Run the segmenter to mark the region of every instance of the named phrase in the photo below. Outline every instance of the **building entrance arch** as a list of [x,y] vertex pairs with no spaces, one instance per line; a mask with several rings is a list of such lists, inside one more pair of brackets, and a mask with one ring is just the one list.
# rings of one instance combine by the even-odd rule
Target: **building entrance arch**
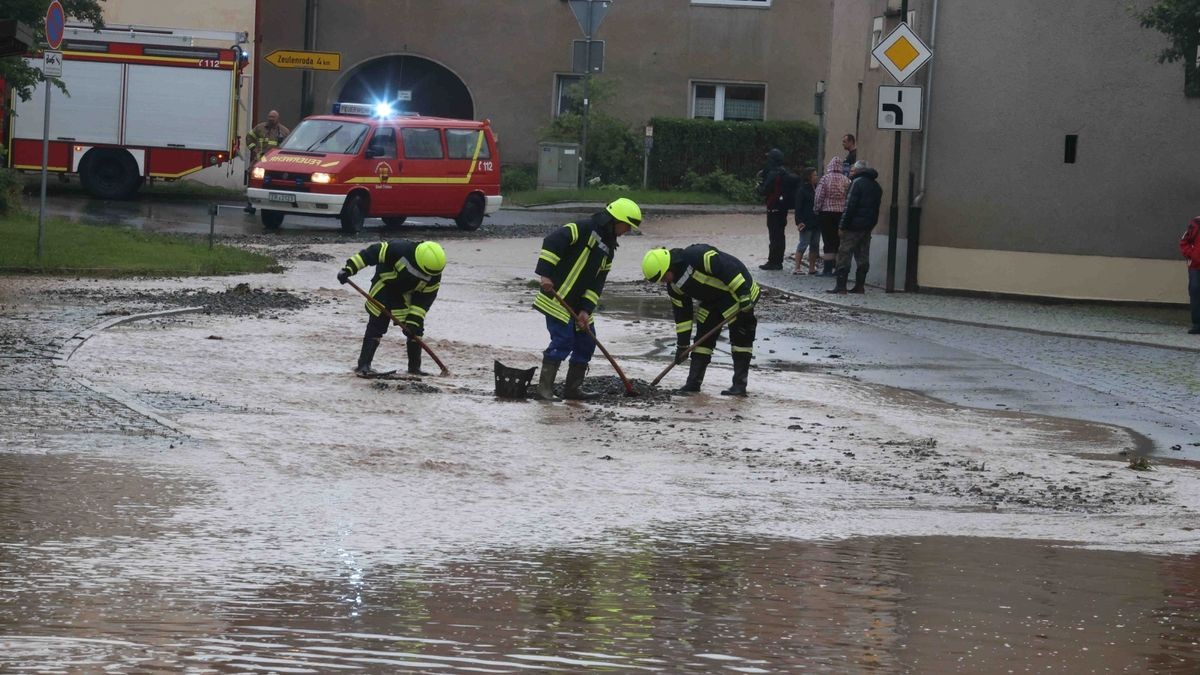
[[[411,55],[389,55],[368,60],[344,77],[337,91],[337,102],[391,102],[399,112],[413,112],[421,115],[474,120],[474,106],[471,94],[464,82],[451,70],[429,59]],[[404,91],[411,100],[401,101]]]

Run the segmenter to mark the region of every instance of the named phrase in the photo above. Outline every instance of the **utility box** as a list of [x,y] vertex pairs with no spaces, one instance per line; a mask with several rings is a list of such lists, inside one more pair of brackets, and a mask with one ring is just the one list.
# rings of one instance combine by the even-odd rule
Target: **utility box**
[[580,167],[580,144],[573,143],[541,142],[539,148],[538,189],[576,189],[579,183]]

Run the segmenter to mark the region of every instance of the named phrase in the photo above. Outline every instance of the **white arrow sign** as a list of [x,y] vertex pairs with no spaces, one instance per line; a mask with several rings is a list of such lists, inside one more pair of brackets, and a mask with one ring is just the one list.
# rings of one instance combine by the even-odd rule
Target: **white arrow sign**
[[879,93],[878,128],[882,130],[900,130],[917,131],[921,130],[922,92],[921,87],[880,86]]

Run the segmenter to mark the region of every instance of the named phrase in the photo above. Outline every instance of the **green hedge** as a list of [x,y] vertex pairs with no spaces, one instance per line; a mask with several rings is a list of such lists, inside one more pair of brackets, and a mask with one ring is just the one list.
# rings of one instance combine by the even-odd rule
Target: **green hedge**
[[650,156],[649,179],[651,188],[667,190],[683,187],[689,174],[703,176],[719,171],[742,180],[752,180],[765,164],[765,153],[775,146],[784,152],[787,164],[796,171],[815,162],[818,132],[814,124],[794,121],[734,122],[672,118],[653,118],[650,123],[654,128],[654,146]]

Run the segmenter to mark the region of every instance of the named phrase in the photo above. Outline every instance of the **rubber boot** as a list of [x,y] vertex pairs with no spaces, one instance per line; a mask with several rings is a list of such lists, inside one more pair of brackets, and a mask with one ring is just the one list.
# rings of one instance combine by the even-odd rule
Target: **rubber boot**
[[734,371],[731,387],[721,392],[721,395],[745,397],[747,394],[748,373],[752,356],[749,352],[736,352],[732,354],[734,366]]
[[848,271],[843,273],[844,272],[839,271],[836,278],[835,288],[827,290],[826,293],[837,294],[847,294]]
[[541,367],[539,382],[535,394],[535,398],[539,400],[551,402],[556,402],[562,400],[554,396],[553,387],[561,361],[555,361],[544,357]]
[[847,292],[858,294],[865,294],[865,279],[867,275],[868,269],[860,267],[855,270],[855,285]]
[[371,368],[371,363],[380,343],[379,338],[364,338],[355,372],[358,376],[369,376],[374,372]]
[[429,375],[429,373],[421,370],[422,353],[422,349],[419,342],[410,339],[406,344],[408,363],[408,374],[423,376]]
[[689,374],[684,385],[677,390],[678,393],[687,395],[700,392],[707,368],[712,356],[693,353],[691,357]]
[[834,268],[835,262],[832,260],[823,260],[823,268],[820,276],[830,277],[834,275]]
[[588,363],[570,362],[564,386],[563,398],[570,400],[591,400],[597,398],[598,394],[591,392],[582,389],[582,384],[588,368]]

